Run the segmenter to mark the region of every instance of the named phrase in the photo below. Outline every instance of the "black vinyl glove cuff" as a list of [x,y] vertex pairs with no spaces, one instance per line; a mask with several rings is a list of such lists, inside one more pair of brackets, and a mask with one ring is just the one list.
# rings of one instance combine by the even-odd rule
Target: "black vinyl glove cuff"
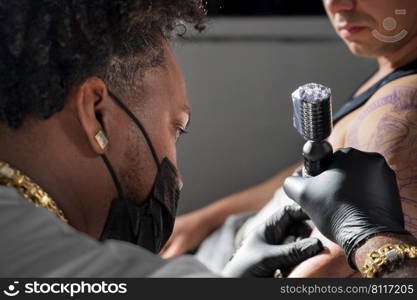
[[371,227],[367,230],[362,232],[354,238],[349,239],[342,241],[336,241],[344,250],[348,263],[353,270],[357,270],[357,268],[353,262],[353,256],[356,249],[369,239],[379,234],[385,233],[408,234],[408,232],[402,229],[390,229],[386,227]]

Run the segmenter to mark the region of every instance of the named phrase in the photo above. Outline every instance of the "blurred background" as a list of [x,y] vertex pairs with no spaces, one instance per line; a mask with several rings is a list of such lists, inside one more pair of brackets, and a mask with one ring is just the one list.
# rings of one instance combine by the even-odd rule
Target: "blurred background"
[[210,18],[207,30],[202,34],[188,33],[185,37],[174,41],[173,46],[184,72],[192,112],[190,132],[179,141],[178,157],[180,169],[185,183],[179,208],[180,214],[202,207],[222,197],[262,182],[282,169],[300,160],[303,140],[292,126],[291,93],[299,86],[312,81],[332,87],[335,111],[350,97],[358,86],[376,67],[373,61],[353,56],[334,32],[324,12],[321,0],[296,1],[292,0],[208,0],[207,5]]
[[270,15],[323,15],[324,13],[322,6],[322,0],[293,1],[289,0],[211,0],[207,0],[206,7],[210,16],[252,16],[263,15],[261,16]]

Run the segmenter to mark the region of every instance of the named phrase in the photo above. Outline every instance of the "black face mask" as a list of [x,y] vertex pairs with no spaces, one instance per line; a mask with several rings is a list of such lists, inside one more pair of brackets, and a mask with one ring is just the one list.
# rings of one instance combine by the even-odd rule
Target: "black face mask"
[[118,197],[112,201],[109,212],[100,240],[113,239],[125,241],[141,246],[154,253],[159,253],[162,248],[168,240],[173,230],[180,191],[178,185],[178,174],[175,167],[168,158],[164,158],[160,163],[152,143],[146,131],[140,122],[126,106],[113,94],[110,91],[109,94],[113,99],[129,116],[141,131],[146,140],[156,164],[158,170],[154,184],[150,193],[146,200],[140,205],[124,197],[121,185],[116,174],[107,157],[103,154],[102,157],[111,175],[116,187],[118,193]]

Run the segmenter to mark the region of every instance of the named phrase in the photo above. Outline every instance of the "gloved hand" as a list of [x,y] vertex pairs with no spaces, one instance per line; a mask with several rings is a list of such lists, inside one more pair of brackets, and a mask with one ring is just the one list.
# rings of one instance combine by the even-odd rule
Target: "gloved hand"
[[382,155],[375,153],[366,153],[350,148],[335,152],[333,162],[326,171],[315,177],[310,178],[290,177],[284,182],[284,189],[288,196],[298,203],[310,217],[322,234],[342,247],[346,254],[349,263],[354,270],[355,268],[351,260],[352,251],[363,241],[372,235],[384,232],[405,233],[403,214],[395,174],[390,168]]
[[277,269],[283,270],[292,268],[307,259],[321,252],[323,249],[321,242],[315,238],[307,238],[285,245],[279,245],[287,235],[293,235],[303,237],[308,237],[311,231],[310,227],[304,222],[308,217],[298,205],[293,205],[284,207],[268,219],[264,225],[260,226],[251,232],[222,271],[222,275],[226,277],[272,277]]

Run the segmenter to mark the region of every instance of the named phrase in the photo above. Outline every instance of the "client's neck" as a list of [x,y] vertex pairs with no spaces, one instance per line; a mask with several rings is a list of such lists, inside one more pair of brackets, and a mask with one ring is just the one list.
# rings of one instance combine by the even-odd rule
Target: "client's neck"
[[379,67],[379,71],[382,72],[388,73],[409,63],[417,59],[417,36],[412,38],[409,42],[402,47],[392,53],[377,58],[378,63]]

